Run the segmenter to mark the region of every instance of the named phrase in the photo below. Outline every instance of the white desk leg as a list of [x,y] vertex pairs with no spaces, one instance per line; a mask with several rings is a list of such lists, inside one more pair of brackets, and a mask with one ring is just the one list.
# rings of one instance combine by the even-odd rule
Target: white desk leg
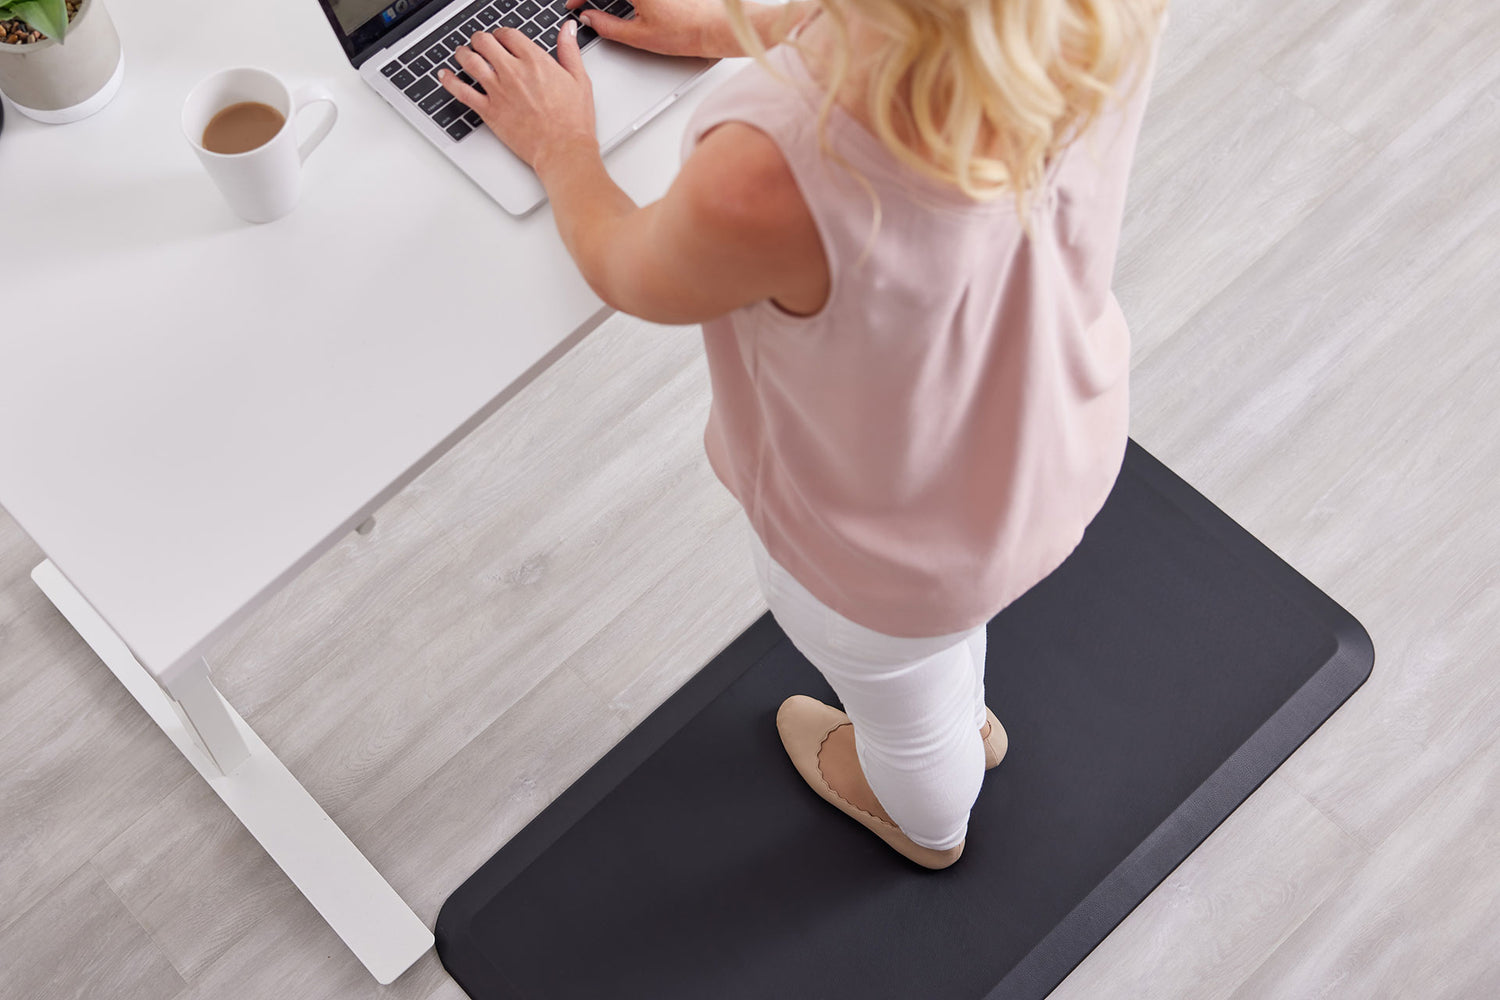
[[167,694],[171,705],[199,748],[207,754],[219,774],[230,774],[251,756],[251,749],[241,736],[235,722],[237,715],[210,680],[206,662],[200,660],[197,667],[176,682]]
[[212,684],[205,665],[170,697],[48,559],[33,569],[32,579],[124,685],[382,986],[391,982],[433,946],[434,936]]

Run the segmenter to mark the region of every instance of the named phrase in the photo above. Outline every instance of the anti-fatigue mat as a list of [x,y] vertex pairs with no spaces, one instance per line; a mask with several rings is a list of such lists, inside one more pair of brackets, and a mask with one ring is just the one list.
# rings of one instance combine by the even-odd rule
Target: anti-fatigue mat
[[1011,736],[1008,756],[984,779],[960,862],[938,873],[917,868],[808,790],[783,753],[773,721],[779,703],[794,692],[836,703],[831,690],[767,614],[716,657],[452,894],[436,920],[437,953],[474,1000],[965,1000],[1043,997],[1367,679],[1375,657],[1369,638],[1356,620],[1133,442],[1107,505],[1067,563],[988,624],[987,701]]

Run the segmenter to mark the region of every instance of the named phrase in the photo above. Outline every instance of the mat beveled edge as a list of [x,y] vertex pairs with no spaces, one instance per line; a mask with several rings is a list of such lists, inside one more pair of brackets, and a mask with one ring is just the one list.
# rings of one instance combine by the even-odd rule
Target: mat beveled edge
[[1370,677],[1375,655],[1364,628],[1351,617],[1352,630],[1341,630],[1337,652],[1237,750],[1023,958],[983,1000],[1040,1000],[1050,994],[1107,936]]
[[[774,649],[783,636],[768,610],[699,670],[505,844],[446,898],[433,925],[437,953],[446,970],[471,997],[481,1000],[476,984],[489,984],[489,975],[505,983],[504,972],[482,958],[483,950],[463,940],[478,911],[686,725],[723,692]],[[527,1000],[522,994],[508,987],[509,995],[486,994],[483,1000]],[[468,961],[483,962],[484,970],[465,968]]]
[[1374,645],[1365,627],[1338,603],[1133,440],[1129,446],[1124,470],[1139,476],[1244,559],[1246,568],[1265,578],[1326,627],[1334,641],[1333,652],[1317,671],[1024,957],[983,1000],[1041,1000],[1051,993],[1107,936],[1320,727],[1371,675],[1375,659]]

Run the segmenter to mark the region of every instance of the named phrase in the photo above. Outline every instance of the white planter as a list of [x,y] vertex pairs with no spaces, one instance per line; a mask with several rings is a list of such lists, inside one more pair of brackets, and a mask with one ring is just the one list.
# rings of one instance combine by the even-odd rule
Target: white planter
[[118,90],[123,74],[123,53],[115,26],[101,0],[86,0],[70,23],[64,44],[50,38],[24,45],[0,42],[0,90],[22,114],[45,123],[66,123],[86,117],[106,106]]

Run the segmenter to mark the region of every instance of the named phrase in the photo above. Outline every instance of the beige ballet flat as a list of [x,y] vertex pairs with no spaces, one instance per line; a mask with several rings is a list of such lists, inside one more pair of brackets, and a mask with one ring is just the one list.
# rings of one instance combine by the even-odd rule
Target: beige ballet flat
[[992,711],[986,707],[988,734],[982,727],[981,734],[984,740],[986,770],[994,768],[1003,760],[1008,748],[1008,735]]
[[943,869],[957,861],[963,850],[963,843],[943,852],[917,845],[895,825],[855,806],[830,785],[819,766],[818,753],[829,736],[840,727],[852,725],[845,713],[807,696],[795,695],[783,702],[777,714],[777,727],[786,752],[804,781],[821,797],[869,829],[900,854],[924,868]]

